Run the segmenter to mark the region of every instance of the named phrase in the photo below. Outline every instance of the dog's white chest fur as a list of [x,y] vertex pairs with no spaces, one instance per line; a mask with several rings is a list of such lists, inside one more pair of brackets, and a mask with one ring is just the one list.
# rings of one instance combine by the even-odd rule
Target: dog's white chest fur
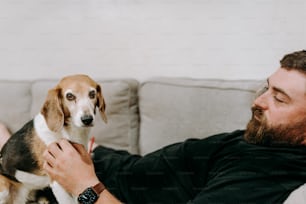
[[64,127],[58,132],[57,133],[50,130],[47,125],[46,121],[44,117],[41,113],[40,113],[35,116],[34,120],[34,124],[35,130],[38,136],[47,146],[52,143],[57,141],[62,138],[64,138],[74,142],[82,144],[86,147],[88,145],[86,145],[88,140],[89,128],[79,128],[71,126],[68,130]]

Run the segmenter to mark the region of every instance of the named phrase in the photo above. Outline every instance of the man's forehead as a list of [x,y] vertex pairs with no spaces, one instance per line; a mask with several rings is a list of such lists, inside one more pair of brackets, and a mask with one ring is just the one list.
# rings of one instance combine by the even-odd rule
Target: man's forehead
[[268,81],[269,85],[283,90],[289,95],[296,94],[301,94],[306,95],[306,75],[298,71],[294,70],[289,70],[282,68],[280,68],[268,78]]

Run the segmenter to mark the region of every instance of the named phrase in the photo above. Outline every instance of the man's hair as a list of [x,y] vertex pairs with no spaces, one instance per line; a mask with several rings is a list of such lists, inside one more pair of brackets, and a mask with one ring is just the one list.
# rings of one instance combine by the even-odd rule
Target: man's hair
[[301,50],[303,51],[298,51],[291,53],[285,55],[280,61],[281,67],[288,70],[294,69],[301,72],[306,74],[306,50]]

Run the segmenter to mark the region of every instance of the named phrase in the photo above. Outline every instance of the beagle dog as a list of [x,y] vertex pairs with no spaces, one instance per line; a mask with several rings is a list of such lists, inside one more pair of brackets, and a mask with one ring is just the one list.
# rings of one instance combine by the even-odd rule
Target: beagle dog
[[51,181],[47,174],[43,169],[43,160],[42,155],[46,148],[49,144],[63,138],[67,139],[73,142],[80,143],[87,147],[87,145],[90,129],[94,124],[97,108],[105,124],[107,121],[105,110],[105,103],[100,85],[92,79],[86,75],[72,75],[62,79],[53,89],[49,90],[45,101],[39,113],[31,120],[24,125],[20,130],[13,134],[1,150],[0,181],[0,204],[8,203],[19,204],[25,204],[31,191],[44,188],[50,186],[59,204],[64,204],[77,203],[75,198],[70,195],[55,181]]

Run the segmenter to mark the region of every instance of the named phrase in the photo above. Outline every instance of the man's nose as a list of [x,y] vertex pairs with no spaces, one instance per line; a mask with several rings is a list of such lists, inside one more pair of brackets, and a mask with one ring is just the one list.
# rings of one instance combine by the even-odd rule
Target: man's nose
[[256,98],[253,103],[255,107],[256,106],[259,107],[264,110],[268,109],[267,91],[263,93]]

